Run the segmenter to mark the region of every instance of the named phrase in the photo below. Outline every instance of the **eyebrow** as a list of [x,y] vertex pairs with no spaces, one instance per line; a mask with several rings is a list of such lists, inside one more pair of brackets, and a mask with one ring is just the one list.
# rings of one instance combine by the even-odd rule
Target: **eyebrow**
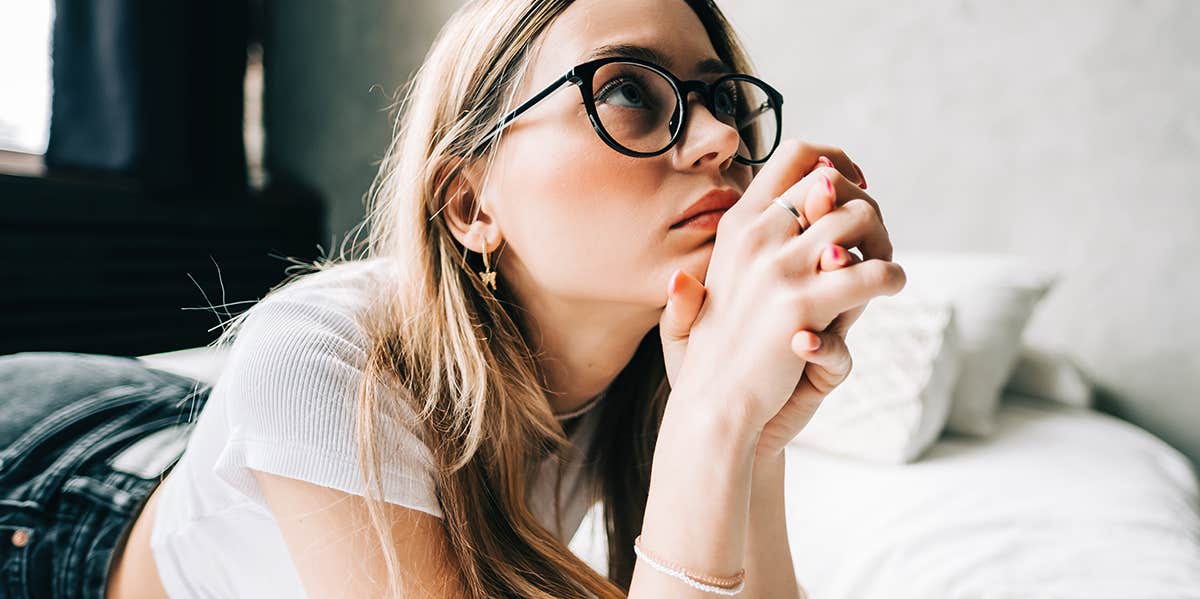
[[[601,46],[590,52],[583,60],[588,60],[612,56],[618,56],[642,59],[668,67],[673,66],[669,58],[652,48],[626,43],[615,43]],[[723,61],[717,58],[705,58],[696,63],[695,70],[698,74],[725,74],[732,73],[733,69]]]

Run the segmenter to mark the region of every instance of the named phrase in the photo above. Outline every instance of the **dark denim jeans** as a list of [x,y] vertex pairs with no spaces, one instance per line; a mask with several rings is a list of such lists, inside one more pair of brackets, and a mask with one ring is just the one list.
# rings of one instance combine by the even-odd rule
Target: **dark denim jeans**
[[147,367],[136,358],[61,352],[24,352],[0,356],[0,599],[104,599],[113,556],[123,548],[128,533],[145,500],[181,456],[196,415],[203,406],[212,387],[200,381]]

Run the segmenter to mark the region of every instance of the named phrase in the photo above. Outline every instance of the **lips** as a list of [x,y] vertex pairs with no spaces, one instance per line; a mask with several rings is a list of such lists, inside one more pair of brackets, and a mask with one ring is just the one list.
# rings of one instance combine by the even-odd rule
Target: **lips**
[[740,193],[730,188],[714,188],[702,196],[677,217],[671,228],[676,228],[692,217],[708,212],[729,210],[740,198]]

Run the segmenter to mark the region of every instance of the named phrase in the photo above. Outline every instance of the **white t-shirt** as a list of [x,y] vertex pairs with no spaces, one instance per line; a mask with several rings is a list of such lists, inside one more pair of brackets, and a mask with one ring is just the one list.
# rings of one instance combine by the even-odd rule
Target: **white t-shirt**
[[[355,395],[366,356],[365,335],[352,316],[366,305],[365,285],[385,262],[376,258],[343,263],[312,275],[253,306],[231,346],[225,366],[195,424],[184,452],[162,487],[150,542],[162,583],[171,599],[290,597],[306,597],[278,527],[249,468],[290,477],[364,496],[353,440]],[[562,415],[560,419],[579,418],[569,435],[574,445],[563,474],[560,530],[553,523],[554,480],[558,465],[551,457],[544,461],[537,479],[530,482],[528,497],[539,520],[567,544],[594,502],[587,489],[582,460],[593,436],[599,410],[584,409],[581,415]],[[385,500],[442,517],[431,472],[432,455],[406,424],[394,417],[379,422],[386,446],[404,450],[380,456]],[[404,402],[397,402],[406,417],[413,414]],[[584,407],[595,407],[604,397],[603,393]]]

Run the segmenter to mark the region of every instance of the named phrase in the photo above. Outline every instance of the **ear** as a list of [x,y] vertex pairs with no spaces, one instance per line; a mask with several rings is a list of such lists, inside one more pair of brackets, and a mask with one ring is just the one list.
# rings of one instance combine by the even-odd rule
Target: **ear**
[[473,164],[469,164],[457,157],[448,157],[438,170],[435,180],[434,193],[441,191],[442,208],[440,214],[449,230],[458,242],[470,250],[479,253],[485,250],[491,252],[497,248],[502,238],[498,225],[488,212],[486,206],[480,206],[478,199],[478,183],[480,179]]

